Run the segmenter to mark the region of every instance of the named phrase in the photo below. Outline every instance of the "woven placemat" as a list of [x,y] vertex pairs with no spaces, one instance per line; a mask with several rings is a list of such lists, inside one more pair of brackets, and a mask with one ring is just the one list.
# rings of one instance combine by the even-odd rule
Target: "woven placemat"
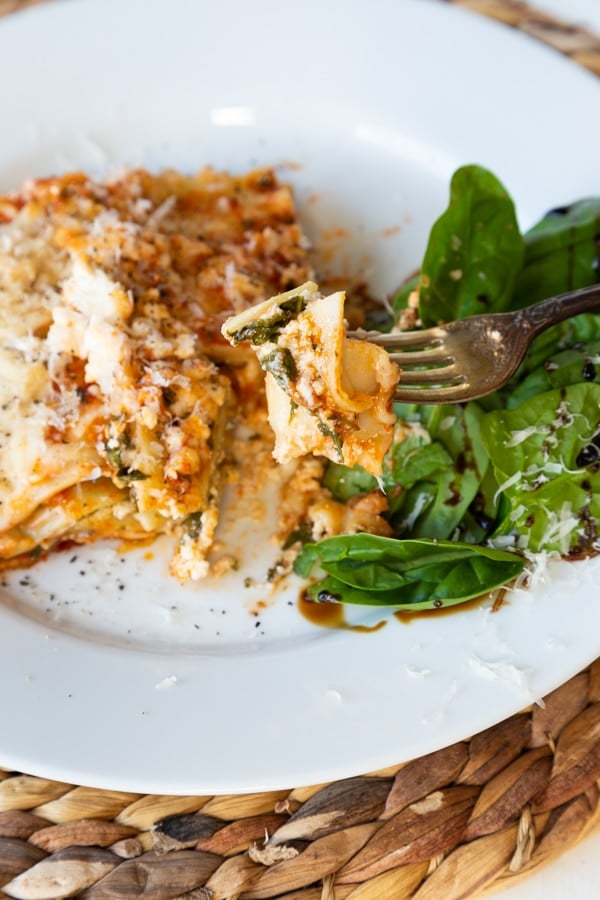
[[470,738],[402,766],[324,785],[258,794],[215,796],[156,796],[93,789],[15,773],[0,773],[0,881],[5,895],[22,900],[71,897],[101,900],[142,896],[157,900],[180,898],[211,900],[405,900],[460,900],[528,875],[589,833],[600,821],[598,780],[600,776],[600,660],[546,697],[544,702]]
[[[329,784],[269,793],[220,796],[158,796],[101,790],[0,770],[0,897],[34,900],[80,897],[89,900],[114,900],[142,896],[154,900],[268,900],[441,900],[465,900],[527,876],[590,833],[600,823],[600,659],[532,708],[457,744],[404,765]],[[524,31],[600,75],[600,39],[577,25],[566,25],[518,0],[453,0],[458,4]],[[32,5],[41,0],[0,0],[0,15]]]

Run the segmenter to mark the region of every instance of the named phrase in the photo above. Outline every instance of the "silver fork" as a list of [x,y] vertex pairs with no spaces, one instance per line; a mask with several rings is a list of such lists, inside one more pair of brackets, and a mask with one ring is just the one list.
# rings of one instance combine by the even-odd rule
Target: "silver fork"
[[399,402],[430,404],[462,402],[489,394],[505,384],[515,372],[534,338],[552,325],[581,313],[600,309],[600,283],[555,296],[514,312],[476,315],[427,329],[388,334],[369,331],[354,332],[350,335],[371,341],[389,350],[391,358],[401,367],[400,381],[394,399]]

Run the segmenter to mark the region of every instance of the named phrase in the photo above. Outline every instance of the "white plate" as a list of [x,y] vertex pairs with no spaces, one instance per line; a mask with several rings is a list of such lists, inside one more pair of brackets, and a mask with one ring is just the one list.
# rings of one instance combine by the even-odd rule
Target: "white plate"
[[[418,264],[429,225],[446,202],[448,177],[459,164],[477,161],[495,170],[515,196],[523,226],[550,207],[596,191],[600,85],[574,65],[513,31],[437,2],[380,0],[369,4],[307,0],[294,10],[274,1],[194,3],[189,0],[72,0],[14,15],[0,22],[0,122],[0,188],[13,188],[24,178],[79,166],[100,175],[116,164],[175,165],[191,171],[206,163],[239,171],[257,163],[292,163],[281,170],[295,185],[302,217],[315,241],[341,226],[350,232],[337,248],[340,267],[368,267],[375,290],[390,290]],[[405,625],[392,618],[376,633],[322,629],[308,622],[298,613],[294,583],[255,618],[248,610],[263,594],[234,580],[182,589],[165,575],[167,552],[162,546],[121,556],[104,547],[79,549],[9,578],[0,609],[0,765],[77,783],[143,792],[200,793],[264,790],[341,778],[424,754],[502,719],[563,682],[600,652],[599,562],[555,566],[535,590],[515,594],[497,614],[483,608]],[[243,575],[265,573],[267,544],[247,534]]]

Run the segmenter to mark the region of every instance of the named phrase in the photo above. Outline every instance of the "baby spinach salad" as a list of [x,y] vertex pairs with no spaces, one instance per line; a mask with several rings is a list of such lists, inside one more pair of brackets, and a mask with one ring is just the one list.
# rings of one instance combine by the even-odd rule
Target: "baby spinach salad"
[[[600,315],[582,314],[553,327],[537,338],[511,383],[490,396],[463,404],[437,406],[398,404],[395,410],[402,425],[385,461],[381,486],[390,503],[386,516],[394,534],[393,538],[364,534],[336,536],[303,545],[294,567],[303,577],[320,570],[321,578],[308,589],[312,599],[412,609],[432,609],[460,603],[513,581],[537,553],[572,558],[600,551]],[[419,274],[399,291],[393,303],[397,316],[406,308],[410,294],[417,290],[420,326],[425,327],[479,313],[513,310],[562,292],[600,281],[600,198],[586,198],[550,211],[526,233],[520,233],[513,201],[499,180],[483,167],[471,165],[460,168],[451,179],[449,206],[433,226]],[[376,480],[360,468],[328,463],[323,483],[340,502],[378,487]]]

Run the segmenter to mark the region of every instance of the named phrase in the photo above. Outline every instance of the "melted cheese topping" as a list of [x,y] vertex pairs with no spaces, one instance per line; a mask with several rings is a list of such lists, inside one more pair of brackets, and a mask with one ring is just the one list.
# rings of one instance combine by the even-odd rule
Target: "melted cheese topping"
[[223,327],[223,335],[235,345],[244,340],[249,340],[266,372],[266,387],[270,421],[275,434],[275,458],[282,463],[308,453],[318,454],[350,466],[359,464],[375,475],[381,475],[383,459],[392,441],[395,418],[391,406],[393,393],[399,378],[399,371],[384,350],[372,343],[346,338],[344,318],[344,292],[338,292],[325,297],[319,293],[315,284],[309,282],[299,288],[274,297],[227,320]]

